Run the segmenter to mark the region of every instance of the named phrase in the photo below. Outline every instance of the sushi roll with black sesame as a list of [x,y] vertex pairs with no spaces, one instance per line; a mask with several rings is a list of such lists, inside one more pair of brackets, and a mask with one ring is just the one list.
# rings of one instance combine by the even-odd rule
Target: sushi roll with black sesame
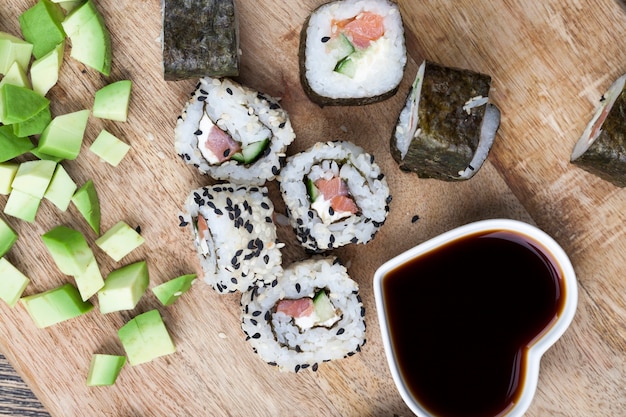
[[276,228],[272,219],[274,208],[265,187],[222,184],[197,189],[190,193],[185,204],[186,213],[182,215],[181,226],[190,225],[195,245],[204,275],[203,279],[221,293],[245,291],[255,285],[261,286],[271,282],[282,274],[282,255],[280,249],[285,245],[277,241]]
[[335,257],[316,257],[295,263],[285,269],[282,277],[277,279],[273,285],[264,287],[257,287],[242,294],[242,328],[254,350],[265,362],[276,366],[282,371],[296,372],[308,368],[316,372],[320,363],[350,356],[360,351],[365,342],[365,311],[358,293],[358,284],[350,278],[345,267],[341,265]]
[[432,178],[448,181],[468,180],[479,170],[486,159],[493,143],[500,123],[500,111],[489,99],[491,76],[468,70],[443,66],[425,60],[420,67],[406,101],[406,105],[401,112],[391,140],[391,154],[402,170],[414,172],[421,178]]
[[194,93],[178,119],[175,129],[175,150],[186,163],[196,166],[202,173],[207,174],[215,179],[242,184],[261,185],[275,178],[281,167],[287,147],[296,137],[287,113],[282,109],[277,100],[226,78],[221,79],[206,77],[201,79]]
[[353,243],[368,243],[384,223],[388,214],[391,197],[387,181],[379,167],[374,161],[374,157],[355,144],[345,141],[319,142],[307,150],[289,157],[280,175],[280,191],[286,205],[286,213],[291,225],[295,230],[297,238],[304,248],[313,252],[321,252]]
[[609,182],[618,187],[626,187],[626,129],[624,123],[626,111],[626,74],[616,79],[603,95],[599,104],[593,116],[573,149],[570,160],[575,165]]
[[300,77],[305,91],[312,100],[321,105],[360,105],[372,103],[386,99],[395,94],[402,79],[407,59],[406,54],[403,25],[398,5],[388,0],[340,0],[325,4],[316,9],[306,21],[301,32],[300,51]]

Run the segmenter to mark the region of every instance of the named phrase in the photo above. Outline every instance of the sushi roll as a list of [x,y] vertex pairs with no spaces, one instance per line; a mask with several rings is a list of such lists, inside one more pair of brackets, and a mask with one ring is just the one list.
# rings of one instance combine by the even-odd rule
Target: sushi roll
[[470,179],[480,168],[486,159],[493,143],[500,123],[500,110],[489,101],[491,76],[463,69],[447,67],[424,60],[420,66],[414,82],[408,95],[405,106],[400,113],[391,141],[391,154],[402,170],[414,172],[420,177],[451,181]]
[[316,144],[307,150],[289,157],[279,179],[281,193],[286,205],[286,213],[291,225],[295,230],[297,238],[304,248],[313,252],[320,252],[352,243],[366,243],[372,239],[385,221],[388,213],[391,196],[387,182],[379,167],[374,161],[374,157],[353,143],[345,141],[335,141]]
[[294,263],[285,269],[282,277],[278,278],[272,286],[257,287],[242,294],[241,302],[242,312],[242,329],[253,349],[265,362],[278,367],[281,371],[294,372],[309,368],[315,372],[322,362],[348,357],[360,351],[365,342],[365,309],[362,304],[357,283],[350,278],[345,267],[334,257],[317,257]]
[[238,20],[234,0],[187,0],[183,2],[174,0],[162,0],[162,35],[163,73],[165,80],[170,81],[208,76],[237,76],[239,72],[240,61]]
[[407,59],[403,25],[398,5],[388,0],[340,0],[325,4],[316,9],[306,21],[301,32],[299,56],[301,84],[311,100],[321,105],[362,105],[384,100],[395,94],[402,79]]
[[226,78],[203,77],[200,81],[191,99],[185,106],[175,128],[175,150],[186,163],[196,166],[201,172],[219,180],[249,185],[262,185],[266,182],[275,178],[285,157],[286,148],[296,137],[287,113],[282,109],[277,100]]
[[573,149],[570,160],[575,165],[619,187],[626,187],[626,128],[624,124],[626,112],[626,93],[625,89],[626,79],[626,74],[620,77],[611,85],[606,93],[602,96],[600,104],[585,130]]
[[220,293],[229,293],[237,291],[245,291],[255,285],[261,286],[271,282],[282,274],[282,255],[280,249],[285,245],[277,241],[276,229],[272,219],[274,208],[265,187],[220,184],[196,189],[190,193],[185,203],[185,214],[181,215],[181,226],[191,225],[193,240],[204,275],[204,281],[211,285]]

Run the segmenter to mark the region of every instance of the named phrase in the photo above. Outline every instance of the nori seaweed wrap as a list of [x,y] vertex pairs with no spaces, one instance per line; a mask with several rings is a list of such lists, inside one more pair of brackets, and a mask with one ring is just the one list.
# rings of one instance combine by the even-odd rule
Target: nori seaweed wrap
[[619,187],[626,187],[626,127],[623,123],[626,119],[626,73],[613,83],[602,97],[601,102],[587,126],[583,134],[574,147],[571,157],[571,163]]
[[161,0],[163,22],[162,35],[164,80],[170,81],[209,76],[219,77],[239,75],[239,35],[238,20],[234,0],[187,0],[183,1],[167,0]]
[[391,142],[391,154],[402,170],[415,172],[420,177],[452,181],[469,179],[479,170],[486,158],[493,142],[500,122],[500,112],[488,99],[491,81],[490,76],[468,70],[448,67],[425,61],[421,65],[407,98],[406,104],[399,117]]

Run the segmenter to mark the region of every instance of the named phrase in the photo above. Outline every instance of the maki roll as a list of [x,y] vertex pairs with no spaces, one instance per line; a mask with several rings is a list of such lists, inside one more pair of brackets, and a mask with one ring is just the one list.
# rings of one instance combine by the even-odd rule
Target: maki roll
[[500,112],[497,107],[489,102],[490,76],[468,70],[442,66],[425,60],[421,65],[407,98],[406,103],[399,116],[391,141],[391,154],[402,170],[415,172],[420,177],[449,181],[466,180],[472,177],[480,168],[486,159],[493,143],[500,123]]
[[301,83],[311,100],[321,105],[359,105],[372,103],[386,99],[395,94],[402,79],[407,58],[402,20],[397,4],[387,0],[339,0],[322,5],[309,16],[302,29],[299,54]]
[[162,0],[162,39],[163,67],[164,79],[169,81],[207,76],[237,76],[239,72],[239,35],[238,20],[234,0],[187,0],[183,2],[172,0]]
[[195,245],[204,275],[204,280],[219,292],[224,293],[247,290],[255,285],[262,285],[272,281],[282,274],[282,256],[280,250],[284,245],[277,241],[276,229],[272,219],[274,208],[265,187],[247,186],[240,186],[232,184],[221,184],[197,189],[190,193],[185,203],[185,214],[181,215],[181,226],[186,226],[190,224]]
[[252,185],[263,185],[266,181],[274,179],[280,169],[287,147],[296,137],[288,116],[275,99],[239,84],[227,78],[217,78],[205,77],[200,80],[194,93],[179,117],[175,129],[175,150],[186,163],[196,166],[201,172],[219,180]]
[[571,155],[571,163],[619,187],[626,187],[626,130],[624,123],[626,116],[626,95],[625,88],[626,74],[620,77],[611,85],[606,93],[602,96],[601,101],[592,118],[582,135],[576,144]]
[[282,371],[296,372],[308,368],[316,372],[320,363],[350,356],[360,351],[365,342],[365,311],[358,293],[358,284],[349,277],[346,269],[333,257],[320,257],[297,262],[286,268],[282,277],[277,279],[272,286],[256,287],[242,294],[241,304],[242,310],[242,329],[255,352],[266,362],[277,367]]
[[372,156],[356,145],[346,141],[337,141],[316,144],[307,150],[289,157],[280,175],[280,190],[286,205],[287,216],[291,225],[295,230],[297,238],[305,249],[315,252],[319,252],[339,247],[351,243],[365,243],[371,240],[384,223],[389,210],[391,198],[387,182]]

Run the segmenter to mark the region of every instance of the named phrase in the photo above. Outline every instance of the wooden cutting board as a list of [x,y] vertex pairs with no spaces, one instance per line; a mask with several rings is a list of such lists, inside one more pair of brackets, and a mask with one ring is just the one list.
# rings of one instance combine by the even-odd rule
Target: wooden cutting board
[[[366,309],[367,343],[357,356],[321,365],[318,372],[281,373],[258,358],[245,341],[239,325],[239,299],[236,294],[220,295],[200,281],[172,307],[163,308],[149,291],[134,311],[101,315],[97,311],[44,330],[36,328],[21,305],[11,309],[0,302],[0,348],[53,416],[223,416],[387,416],[411,414],[395,389],[387,367],[377,321],[371,281],[376,268],[386,260],[435,235],[474,220],[506,216],[534,223],[553,236],[570,256],[579,278],[580,299],[576,318],[564,337],[543,357],[538,390],[527,416],[618,416],[626,411],[626,192],[569,164],[569,155],[606,87],[626,70],[626,16],[620,4],[611,0],[595,2],[547,0],[542,2],[433,1],[401,2],[410,58],[399,93],[385,102],[364,107],[320,108],[308,101],[298,81],[297,55],[300,29],[307,15],[323,1],[307,0],[299,2],[239,1],[242,65],[239,81],[279,98],[290,113],[297,138],[288,153],[298,152],[321,140],[340,139],[353,141],[375,155],[389,181],[393,198],[388,220],[372,243],[337,250],[359,287]],[[90,119],[80,157],[64,165],[78,184],[93,178],[100,196],[104,231],[120,220],[140,226],[146,243],[118,265],[96,251],[103,275],[122,264],[146,258],[153,286],[181,274],[198,271],[189,230],[178,226],[178,215],[188,191],[210,181],[179,160],[172,145],[175,121],[197,80],[165,82],[161,74],[160,5],[158,0],[101,0],[97,1],[113,39],[113,70],[107,78],[66,57],[58,85],[50,92],[53,115],[90,108],[95,90],[113,81],[130,78],[134,84],[127,123]],[[421,59],[485,72],[493,76],[492,99],[502,112],[502,124],[486,165],[470,181],[452,184],[401,173],[389,155],[389,137]],[[152,308],[159,308],[178,348],[177,353],[143,365],[125,367],[114,387],[87,388],[84,382],[92,353],[124,354],[115,332],[132,316]],[[7,258],[33,279],[25,294],[47,290],[71,279],[60,273],[42,244],[39,236],[60,223],[82,230],[92,244],[95,237],[73,207],[63,214],[44,201],[35,224],[8,219],[21,236]],[[106,165],[86,149],[103,127],[132,145],[132,150],[117,168]],[[0,11],[0,30],[19,34],[18,15],[34,4],[34,0],[5,0]],[[279,238],[286,243],[285,262],[304,257],[288,227],[279,226]],[[279,211],[283,207],[273,182],[268,185]]]

